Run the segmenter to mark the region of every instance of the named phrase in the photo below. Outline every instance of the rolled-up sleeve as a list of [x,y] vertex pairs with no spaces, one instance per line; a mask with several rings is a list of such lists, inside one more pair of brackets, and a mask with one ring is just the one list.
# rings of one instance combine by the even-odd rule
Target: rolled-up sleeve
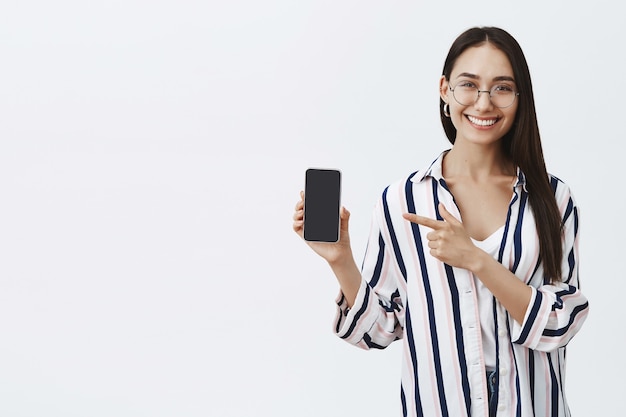
[[[572,197],[568,192],[563,217],[563,251],[562,274],[561,282],[553,284],[532,287],[533,293],[522,324],[513,321],[512,334],[513,341],[531,349],[542,351],[551,351],[566,345],[579,330],[587,317],[589,309],[589,304],[587,299],[580,290],[578,271],[578,257],[579,217],[578,210]],[[542,268],[537,273],[543,275]]]

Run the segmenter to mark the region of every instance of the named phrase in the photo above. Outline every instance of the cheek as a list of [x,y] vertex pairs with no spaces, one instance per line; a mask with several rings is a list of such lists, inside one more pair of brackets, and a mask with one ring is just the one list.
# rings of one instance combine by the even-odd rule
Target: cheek
[[517,118],[517,107],[516,107],[506,112],[506,123],[509,128],[513,126]]
[[463,112],[464,108],[462,108],[458,106],[454,106],[450,103],[450,112],[451,120],[453,124],[456,127],[458,123],[462,122],[462,121],[464,117]]
[[451,119],[454,126],[458,129],[461,123],[463,123],[464,117],[462,113],[458,113],[458,112],[451,115]]

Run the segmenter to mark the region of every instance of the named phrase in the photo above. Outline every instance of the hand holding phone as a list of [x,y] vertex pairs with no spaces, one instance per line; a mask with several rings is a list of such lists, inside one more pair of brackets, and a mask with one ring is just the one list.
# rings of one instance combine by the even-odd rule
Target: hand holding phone
[[304,220],[304,238],[306,241],[327,242],[339,242],[340,234],[341,182],[341,171],[334,169],[311,168],[306,170],[305,181]]

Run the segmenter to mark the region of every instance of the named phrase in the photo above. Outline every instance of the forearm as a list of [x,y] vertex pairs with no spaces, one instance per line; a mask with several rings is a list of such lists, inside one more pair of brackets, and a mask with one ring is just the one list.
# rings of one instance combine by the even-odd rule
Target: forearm
[[355,300],[361,284],[362,278],[360,271],[356,264],[351,254],[329,263],[329,264],[339,283],[342,293],[343,293],[350,308],[354,305]]
[[506,309],[514,320],[522,324],[527,310],[532,297],[532,289],[505,267],[493,258],[483,251],[477,248],[477,252],[473,262],[469,269],[492,293],[496,298]]

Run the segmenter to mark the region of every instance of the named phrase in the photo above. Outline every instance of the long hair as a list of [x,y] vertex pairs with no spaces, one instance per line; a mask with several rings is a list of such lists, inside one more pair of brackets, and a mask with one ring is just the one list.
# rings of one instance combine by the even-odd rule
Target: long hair
[[[503,151],[525,175],[530,205],[534,214],[540,246],[540,257],[544,265],[544,279],[552,283],[561,281],[562,245],[561,241],[562,227],[561,217],[549,179],[545,164],[538,126],[530,73],[525,57],[519,44],[508,32],[496,27],[475,27],[467,30],[457,37],[449,51],[443,67],[443,76],[449,81],[452,70],[458,57],[468,48],[487,43],[491,44],[503,52],[510,61],[519,94],[519,101],[514,124],[501,140]],[[440,116],[443,128],[449,141],[454,144],[456,137],[456,130],[450,118],[444,115],[444,101],[440,98]]]

